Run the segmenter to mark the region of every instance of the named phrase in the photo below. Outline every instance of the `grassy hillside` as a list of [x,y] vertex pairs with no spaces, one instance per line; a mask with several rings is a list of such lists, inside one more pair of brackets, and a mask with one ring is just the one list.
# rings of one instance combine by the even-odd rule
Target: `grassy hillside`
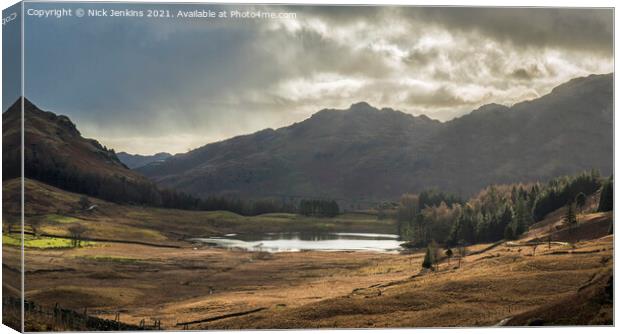
[[[59,236],[69,236],[68,228],[78,223],[88,229],[84,236],[90,238],[161,243],[176,243],[188,237],[200,237],[217,236],[229,233],[292,232],[314,231],[396,233],[396,226],[393,220],[379,220],[375,215],[361,214],[342,214],[332,218],[317,218],[285,213],[260,215],[248,217],[225,211],[190,211],[121,205],[92,198],[88,200],[97,207],[92,212],[81,209],[79,202],[82,195],[68,192],[28,178],[25,182],[26,202],[26,231],[32,231],[31,224],[41,233]],[[20,185],[18,178],[4,182],[6,221],[11,220],[17,221],[15,216],[19,213],[18,201],[10,200],[17,195]]]
[[[562,252],[568,246],[554,245],[550,248],[539,248],[534,255],[531,246],[510,247],[503,245],[481,253],[465,257],[460,269],[454,260],[449,264],[445,259],[437,272],[422,272],[403,279],[386,284],[371,285],[363,289],[355,289],[339,297],[306,304],[302,306],[281,309],[271,308],[267,311],[232,320],[224,320],[195,326],[202,329],[277,328],[347,328],[490,326],[501,323],[509,325],[528,325],[611,324],[613,316],[608,290],[609,278],[613,263],[612,256],[613,241],[611,237],[578,243],[570,252]],[[414,272],[421,266],[423,254],[417,253],[408,263],[403,261],[390,269]],[[382,270],[389,270],[386,263]]]
[[[162,201],[154,183],[143,176],[130,170],[119,161],[114,151],[103,146],[96,140],[83,137],[75,125],[68,117],[41,110],[25,98],[23,107],[24,115],[23,123],[24,133],[24,172],[26,176],[65,189],[123,203],[157,203]],[[3,181],[20,176],[21,156],[21,146],[22,106],[20,98],[3,115]]]
[[[368,214],[348,214],[329,219],[317,219],[288,214],[270,214],[253,217],[245,217],[223,211],[205,212],[159,209],[120,205],[91,198],[96,210],[84,211],[77,204],[81,196],[28,179],[25,184],[29,200],[26,231],[32,232],[32,221],[40,236],[26,235],[26,298],[49,308],[59,303],[61,307],[77,310],[87,307],[90,315],[113,320],[119,309],[123,323],[137,325],[143,319],[160,319],[164,329],[185,329],[278,328],[485,326],[499,324],[608,324],[612,322],[608,291],[609,273],[613,265],[613,237],[600,227],[612,222],[613,212],[579,214],[579,224],[571,230],[561,224],[561,215],[553,214],[535,226],[539,231],[510,242],[471,245],[460,262],[442,255],[436,271],[422,270],[423,250],[400,254],[332,252],[263,253],[221,249],[185,243],[183,239],[189,236],[212,236],[227,233],[245,233],[314,230],[388,232],[396,227],[391,220],[379,220]],[[19,251],[15,235],[5,234],[3,238],[4,281],[3,290],[8,295],[16,290],[10,284],[19,282]],[[68,227],[77,224],[87,227],[86,237],[99,238],[76,248],[66,247]],[[14,192],[20,186],[16,179],[4,183],[5,191]],[[35,317],[30,322],[32,326],[50,326]],[[553,243],[546,243],[546,233],[552,233]],[[8,207],[5,219],[17,208]],[[202,320],[222,316],[231,317],[218,320]],[[250,314],[233,316],[252,310],[259,310]],[[160,245],[172,245],[176,248],[165,248]]]
[[[161,319],[164,329],[184,329],[177,323],[197,321],[189,329],[276,328],[488,326],[514,319],[507,324],[526,324],[541,318],[544,324],[609,324],[611,320],[610,304],[599,291],[604,290],[613,264],[613,238],[606,237],[568,245],[539,246],[535,253],[531,245],[502,245],[486,250],[488,245],[472,246],[460,266],[456,260],[443,259],[435,273],[421,270],[423,251],[407,255],[367,253],[321,252],[280,253],[265,257],[253,252],[230,251],[211,248],[190,248],[174,249],[124,244],[104,244],[100,246],[65,250],[27,249],[27,297],[42,305],[52,306],[57,303],[66,308],[81,309],[86,306],[97,316],[110,319],[121,309],[121,321],[136,325],[143,319]],[[265,308],[257,313],[201,323],[201,319]],[[580,314],[574,317],[560,309],[567,299],[588,308],[573,309]],[[4,272],[9,276],[15,263],[8,261]],[[5,245],[5,253],[18,251]]]

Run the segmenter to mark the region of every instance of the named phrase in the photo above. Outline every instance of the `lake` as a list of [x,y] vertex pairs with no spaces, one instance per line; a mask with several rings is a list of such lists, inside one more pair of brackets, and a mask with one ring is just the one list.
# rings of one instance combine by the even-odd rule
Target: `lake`
[[280,252],[307,251],[364,251],[387,252],[398,252],[401,248],[399,245],[403,242],[398,235],[390,234],[366,233],[336,233],[332,232],[316,233],[304,233],[270,233],[249,235],[233,234],[229,234],[221,237],[199,238],[190,239],[193,241],[230,249],[236,248],[251,251]]

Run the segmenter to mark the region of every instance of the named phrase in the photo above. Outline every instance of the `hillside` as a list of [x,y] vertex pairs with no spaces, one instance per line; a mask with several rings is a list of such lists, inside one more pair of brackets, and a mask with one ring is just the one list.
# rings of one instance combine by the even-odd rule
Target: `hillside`
[[[613,222],[613,212],[579,214],[579,226],[573,232],[582,240],[571,242],[566,227],[554,231],[554,243],[532,243],[528,237],[509,242],[470,245],[463,259],[441,257],[436,271],[420,270],[425,251],[420,250],[398,254],[363,252],[297,252],[269,253],[219,248],[185,242],[188,236],[222,235],[226,233],[249,233],[280,232],[307,226],[360,232],[365,226],[387,224],[377,220],[370,224],[358,217],[343,214],[338,220],[296,217],[282,214],[243,217],[227,212],[200,212],[121,205],[90,198],[97,210],[82,210],[78,204],[80,196],[27,178],[25,185],[30,198],[25,229],[28,234],[34,222],[40,236],[26,235],[27,269],[26,299],[48,308],[62,307],[112,320],[121,308],[121,322],[136,326],[146,317],[161,319],[163,329],[316,328],[491,326],[500,323],[508,325],[556,325],[613,324],[613,306],[610,302],[610,277],[613,267],[613,236],[604,231],[594,235],[581,235],[581,226],[589,230],[601,220]],[[6,241],[15,240],[15,236],[5,234],[3,248],[5,293],[15,290],[8,283],[19,286],[20,247]],[[67,229],[77,223],[86,228],[83,247],[68,247]],[[17,179],[4,183],[8,191],[21,187]],[[557,226],[561,217],[547,216],[549,225]],[[48,319],[32,313],[30,320]],[[58,329],[52,321],[46,330]],[[252,310],[258,311],[237,316],[229,316]],[[16,206],[8,212],[19,212]]]
[[135,169],[153,163],[161,162],[172,156],[171,154],[164,152],[157,153],[153,155],[148,155],[132,154],[124,152],[120,152],[115,154],[121,162],[125,165],[131,169]]
[[604,175],[612,172],[613,118],[613,73],[574,79],[553,89],[548,95],[512,106],[486,105],[462,117],[443,123],[421,116],[417,117],[387,108],[377,109],[365,103],[356,103],[346,110],[326,109],[299,123],[275,130],[269,129],[207,145],[184,154],[178,154],[161,163],[145,166],[136,170],[160,184],[200,196],[231,193],[246,197],[280,196],[285,197],[328,197],[353,201],[394,199],[406,192],[415,192],[432,187],[468,195],[489,184],[542,180],[591,168],[599,169]]
[[[26,177],[42,181],[65,189],[118,201],[139,202],[143,203],[154,201],[157,196],[156,186],[145,177],[128,169],[117,157],[113,150],[108,149],[95,140],[82,137],[76,126],[68,117],[41,110],[28,100],[24,98],[24,123],[25,171]],[[21,135],[19,130],[21,126],[21,101],[19,100],[3,113],[3,179],[6,180],[20,176]]]
[[[359,198],[373,193],[377,187],[395,187],[402,181],[385,177],[391,168],[386,163],[395,159],[394,153],[402,148],[422,143],[440,126],[439,122],[423,117],[416,117],[389,109],[378,110],[364,103],[358,103],[346,111],[326,110],[317,113],[307,120],[279,130],[267,129],[251,135],[241,136],[202,147],[187,154],[179,154],[157,165],[150,165],[137,170],[167,186],[203,196],[219,193],[237,193],[243,196],[278,196],[283,194],[294,196],[334,196],[340,194],[352,194]],[[362,183],[358,179],[359,175],[373,175]]]
[[612,174],[613,167],[613,74],[607,74],[575,79],[557,87],[550,93],[538,99],[519,103],[509,108],[497,105],[484,106],[469,114],[447,123],[434,138],[436,146],[424,155],[429,163],[428,169],[419,172],[418,177],[431,177],[439,187],[469,193],[473,184],[508,183],[519,181],[545,180],[560,175],[574,173],[579,170],[598,169],[604,175]]

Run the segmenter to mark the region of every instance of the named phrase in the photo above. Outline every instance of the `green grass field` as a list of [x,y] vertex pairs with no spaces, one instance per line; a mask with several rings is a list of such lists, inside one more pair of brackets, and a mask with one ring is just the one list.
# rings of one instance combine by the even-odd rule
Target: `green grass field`
[[[37,237],[30,235],[24,235],[24,247],[29,248],[45,249],[58,248],[71,248],[73,247],[71,239],[65,238]],[[21,238],[19,234],[3,234],[2,239],[3,244],[12,246],[21,247]],[[92,246],[96,244],[95,242],[87,242],[81,241],[81,247],[87,247]]]
[[48,214],[43,217],[44,220],[50,222],[58,223],[63,224],[68,224],[77,223],[81,222],[81,220],[73,217],[56,214]]
[[[310,217],[288,213],[274,213],[255,216],[244,216],[226,211],[191,211],[115,204],[94,198],[88,198],[92,203],[97,205],[97,210],[86,212],[80,209],[79,202],[81,195],[61,190],[39,182],[27,179],[25,186],[32,200],[28,202],[28,206],[25,230],[31,231],[30,222],[36,223],[38,232],[59,236],[68,236],[69,227],[76,224],[82,225],[86,230],[83,237],[116,240],[151,242],[159,243],[176,242],[185,238],[219,236],[230,233],[250,234],[254,233],[307,232],[338,232],[383,233],[395,234],[397,230],[395,220],[380,220],[375,215],[355,213],[345,213],[332,218],[320,217]],[[27,242],[27,246],[32,245],[52,247],[63,247],[71,241],[45,240]],[[11,179],[3,185],[7,193],[20,190],[20,183]],[[18,216],[10,217],[5,219],[19,220]],[[7,213],[11,213],[16,208],[8,208]],[[7,239],[6,244],[12,244]]]

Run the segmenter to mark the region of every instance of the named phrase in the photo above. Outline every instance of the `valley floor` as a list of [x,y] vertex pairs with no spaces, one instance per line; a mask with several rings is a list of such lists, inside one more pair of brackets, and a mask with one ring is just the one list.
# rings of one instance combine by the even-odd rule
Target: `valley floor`
[[[143,319],[150,323],[157,318],[165,329],[363,327],[489,326],[524,312],[531,311],[577,294],[580,289],[599,276],[610,275],[612,268],[613,237],[578,243],[574,247],[555,244],[538,247],[534,256],[532,246],[499,246],[482,253],[465,257],[460,268],[455,260],[441,264],[438,272],[420,273],[422,253],[407,255],[350,252],[307,252],[271,254],[231,251],[211,248],[161,248],[138,245],[108,244],[77,249],[53,250],[26,250],[26,298],[42,305],[53,306],[57,303],[64,308],[79,310],[87,309],[88,314],[111,319],[120,311],[120,321],[136,325]],[[611,306],[601,305],[584,319],[595,324],[611,323]],[[265,308],[257,313],[217,321],[201,322],[196,321],[229,314],[254,310]],[[8,262],[4,268],[4,275],[17,275],[12,269],[19,264]],[[5,246],[3,250],[10,257],[17,248]],[[196,322],[185,327],[184,322]]]
[[[89,227],[89,236],[96,238],[79,248],[65,247],[66,239],[55,237],[29,237],[26,250],[25,297],[41,306],[71,309],[101,318],[116,319],[131,325],[159,320],[163,329],[332,328],[477,326],[543,324],[612,324],[613,306],[608,296],[613,264],[613,235],[608,235],[604,228],[612,218],[612,212],[581,215],[581,225],[569,234],[559,232],[552,244],[536,243],[536,236],[543,241],[542,235],[528,235],[514,242],[471,246],[462,261],[444,259],[436,272],[420,271],[424,253],[398,254],[359,252],[306,252],[270,253],[229,250],[197,245],[184,241],[183,234],[201,233],[207,235],[227,232],[228,226],[212,216],[224,214],[127,207],[98,201],[99,213],[76,213],[70,203],[78,202],[72,195],[29,182],[32,191],[43,192],[68,206],[63,209],[72,214],[45,212],[42,203],[38,209],[47,220],[38,227],[41,233],[66,235],[66,226],[78,221]],[[19,275],[19,248],[14,245],[15,236],[3,235],[3,290],[6,296],[15,294]],[[296,228],[299,222],[296,217],[272,215],[266,218],[252,218],[252,224],[242,221],[250,218],[234,217],[237,228],[266,230]],[[340,217],[314,224],[323,228],[344,229],[370,224],[368,217]],[[26,330],[54,330],[59,328],[38,319],[29,317]],[[574,309],[563,308],[566,304],[574,305]],[[584,233],[595,229],[598,234]]]

